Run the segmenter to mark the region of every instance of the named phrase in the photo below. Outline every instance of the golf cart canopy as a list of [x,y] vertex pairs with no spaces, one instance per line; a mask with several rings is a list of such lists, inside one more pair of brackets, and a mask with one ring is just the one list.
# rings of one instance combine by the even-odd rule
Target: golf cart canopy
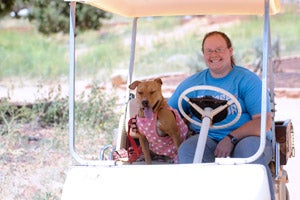
[[[264,15],[264,6],[265,0],[197,0],[65,0],[68,1],[73,1],[88,4],[95,7],[102,9],[102,10],[123,16],[130,17],[160,16],[192,15],[220,14],[221,15]],[[280,10],[280,5],[279,0],[270,0],[270,14],[277,14]]]

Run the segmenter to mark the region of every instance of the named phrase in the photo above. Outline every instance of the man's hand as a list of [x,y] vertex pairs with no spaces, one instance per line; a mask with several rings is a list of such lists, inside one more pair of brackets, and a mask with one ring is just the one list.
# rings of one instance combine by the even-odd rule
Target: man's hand
[[228,157],[231,156],[231,153],[234,147],[234,144],[232,144],[230,138],[226,136],[226,137],[223,138],[218,144],[214,152],[215,157],[222,158]]

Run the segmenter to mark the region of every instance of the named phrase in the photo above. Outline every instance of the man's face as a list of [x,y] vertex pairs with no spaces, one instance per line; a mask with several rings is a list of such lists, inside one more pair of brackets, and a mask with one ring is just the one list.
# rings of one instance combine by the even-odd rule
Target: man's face
[[225,76],[231,70],[232,66],[231,62],[231,58],[233,50],[232,48],[228,48],[225,40],[222,36],[215,34],[217,35],[212,35],[207,38],[206,39],[203,46],[203,51],[204,57],[207,67],[211,70],[212,74],[218,75],[216,74],[218,74],[222,76],[222,74]]

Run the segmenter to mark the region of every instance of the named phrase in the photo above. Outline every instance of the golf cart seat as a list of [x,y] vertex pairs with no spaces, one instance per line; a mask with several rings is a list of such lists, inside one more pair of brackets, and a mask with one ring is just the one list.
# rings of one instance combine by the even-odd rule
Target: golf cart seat
[[[138,103],[136,98],[134,98],[130,100],[128,104],[128,109],[127,109],[125,122],[129,122],[128,121],[136,116],[137,116],[138,112]],[[127,126],[125,126],[125,129],[127,134],[130,133],[130,135],[134,138],[138,138],[138,136],[136,130],[131,127]],[[130,127],[130,131],[129,129]]]
[[128,133],[130,133],[131,137],[135,139],[139,139],[138,138],[136,130],[128,126],[128,122],[131,118],[135,117],[138,113],[137,100],[136,98],[133,98],[128,101],[128,103],[125,112],[120,118],[118,132],[118,136],[116,144],[116,150],[123,149],[121,148],[126,148],[126,144]]

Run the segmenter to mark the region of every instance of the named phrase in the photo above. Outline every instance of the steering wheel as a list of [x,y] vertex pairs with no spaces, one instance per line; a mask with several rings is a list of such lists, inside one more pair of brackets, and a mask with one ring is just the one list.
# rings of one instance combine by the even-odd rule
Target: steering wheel
[[[187,89],[179,96],[178,103],[179,109],[182,115],[190,122],[196,125],[200,126],[203,124],[193,119],[184,111],[182,106],[183,100],[184,100],[190,104],[194,109],[195,110],[204,117],[208,117],[212,120],[215,115],[216,115],[225,109],[227,109],[230,105],[235,104],[237,107],[238,112],[235,118],[231,121],[225,124],[221,125],[213,125],[209,128],[214,129],[222,129],[230,126],[234,124],[238,121],[241,116],[242,111],[241,106],[237,98],[227,91],[221,88],[212,86],[204,85],[200,85],[202,86],[194,86]],[[207,109],[203,109],[195,103],[192,102],[187,96],[187,94],[191,92],[199,91],[201,90],[208,90],[217,92],[226,96],[230,98],[230,100],[224,105],[222,105],[214,109],[211,108]]]

